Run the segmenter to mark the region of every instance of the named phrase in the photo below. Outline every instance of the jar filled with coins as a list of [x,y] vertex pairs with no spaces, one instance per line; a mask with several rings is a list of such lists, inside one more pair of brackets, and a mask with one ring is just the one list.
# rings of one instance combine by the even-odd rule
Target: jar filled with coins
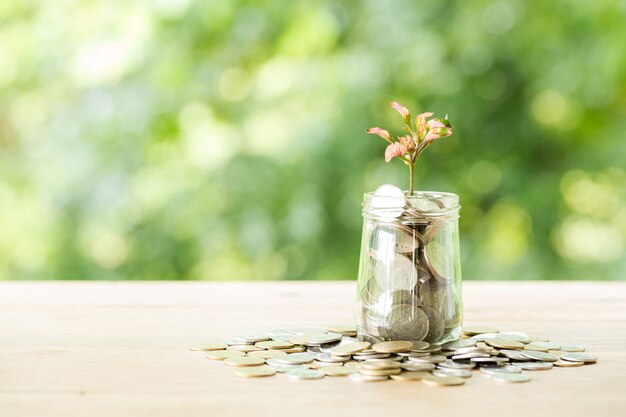
[[458,195],[450,193],[430,192],[414,192],[411,196],[392,185],[382,185],[376,192],[364,194],[363,212],[364,222],[360,258],[357,299],[357,322],[358,338],[365,341],[376,342],[391,340],[426,341],[430,343],[440,343],[457,339],[461,332],[462,316],[461,277],[458,221],[460,208]]

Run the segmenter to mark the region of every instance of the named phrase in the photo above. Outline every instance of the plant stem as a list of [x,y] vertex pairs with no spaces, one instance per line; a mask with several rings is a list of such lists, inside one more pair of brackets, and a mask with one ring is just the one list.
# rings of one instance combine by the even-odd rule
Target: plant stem
[[414,162],[413,162],[409,165],[410,175],[410,179],[409,196],[412,196],[414,192]]

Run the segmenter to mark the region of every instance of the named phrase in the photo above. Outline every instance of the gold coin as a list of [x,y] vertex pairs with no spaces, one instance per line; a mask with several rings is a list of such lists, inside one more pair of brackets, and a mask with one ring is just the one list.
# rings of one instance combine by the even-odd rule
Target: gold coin
[[402,371],[400,368],[396,369],[373,369],[359,368],[359,373],[363,375],[372,376],[387,376],[400,374]]
[[420,380],[424,383],[428,385],[445,386],[450,386],[463,385],[465,382],[464,378],[456,377],[443,377],[431,375],[427,375],[429,376],[425,376]]
[[553,362],[553,365],[561,367],[576,367],[583,366],[585,362],[580,362],[568,361],[560,359],[555,362]]
[[505,339],[493,338],[495,339],[486,339],[486,344],[496,348],[507,349],[523,349],[524,345],[523,343],[511,340]]
[[497,329],[492,327],[486,326],[470,326],[466,327],[463,327],[462,330],[463,334],[471,336],[480,334],[489,333],[497,333],[500,331]]
[[331,349],[330,353],[333,355],[349,355],[360,352],[367,349],[371,346],[371,342],[356,342],[337,346]]
[[255,366],[262,365],[266,362],[264,359],[256,357],[230,357],[224,359],[224,363],[230,366]]
[[531,343],[524,346],[525,351],[526,350],[531,350],[544,352],[548,352],[549,349],[545,346],[541,345],[538,345],[534,343]]
[[215,342],[217,343],[210,343],[194,345],[189,346],[189,350],[196,351],[206,351],[223,350],[227,348],[227,344],[219,343]]
[[342,334],[344,336],[356,336],[357,332],[355,326],[351,325],[334,325],[326,327],[328,332],[338,333]]
[[413,348],[413,343],[409,341],[389,341],[387,342],[382,342],[374,344],[372,347],[373,350],[380,353],[392,353],[405,352]]
[[328,376],[347,376],[353,373],[359,372],[357,368],[352,366],[331,366],[327,367],[321,368],[321,371],[325,373]]
[[266,349],[288,349],[294,347],[294,344],[289,342],[281,341],[269,340],[271,341],[263,341],[255,343],[255,346],[259,348]]
[[205,356],[209,359],[216,360],[223,360],[227,358],[234,357],[241,357],[245,356],[245,353],[239,351],[233,350],[219,350],[217,351],[213,351],[207,352]]
[[414,371],[409,371],[411,372],[403,372],[399,374],[390,376],[392,379],[402,381],[415,381],[420,380],[424,377],[429,377],[433,375],[428,372],[418,371],[412,372]]
[[264,359],[268,359],[273,358],[278,356],[282,356],[287,354],[286,352],[277,350],[261,350],[257,351],[249,352],[248,355],[250,357],[255,357]]
[[238,351],[246,353],[254,351],[256,351],[263,350],[253,345],[232,345],[225,348],[228,350]]
[[401,363],[397,361],[387,360],[365,360],[358,366],[362,369],[380,370],[383,369],[397,369],[401,368]]
[[235,370],[235,375],[242,377],[263,377],[275,375],[276,371],[272,368],[266,365],[256,366],[242,367]]

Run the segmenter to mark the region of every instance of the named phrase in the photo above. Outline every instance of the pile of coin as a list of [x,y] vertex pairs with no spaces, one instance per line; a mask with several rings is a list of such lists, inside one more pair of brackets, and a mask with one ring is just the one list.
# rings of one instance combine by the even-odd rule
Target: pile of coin
[[447,203],[442,193],[419,193],[409,198],[398,188],[388,185],[380,186],[365,204],[364,213],[365,222],[360,265],[357,311],[357,319],[359,327],[359,339],[374,343],[390,340],[422,340],[431,343],[440,343],[459,337],[462,318],[461,285],[457,228],[458,202]]
[[434,344],[424,341],[406,341],[398,340],[373,343],[356,339],[356,328],[352,326],[338,325],[322,328],[277,329],[251,334],[242,334],[226,340],[191,346],[190,350],[206,352],[206,358],[222,361],[235,369],[235,375],[242,377],[261,377],[284,373],[289,378],[297,380],[345,376],[356,382],[371,382],[391,379],[399,381],[420,381],[428,385],[447,386],[462,385],[477,371],[496,382],[509,383],[529,382],[532,378],[522,371],[550,370],[553,366],[564,367],[576,367],[597,362],[597,356],[586,353],[584,347],[551,342],[545,337],[532,336],[519,332],[502,332],[490,327],[464,327],[461,338],[441,344]]

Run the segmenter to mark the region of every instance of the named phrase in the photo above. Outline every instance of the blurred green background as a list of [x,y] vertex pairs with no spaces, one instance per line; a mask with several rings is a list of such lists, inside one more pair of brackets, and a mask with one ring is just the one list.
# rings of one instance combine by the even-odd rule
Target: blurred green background
[[63,0],[0,2],[0,279],[352,279],[356,277],[362,220],[360,212],[361,194],[387,182],[407,188],[407,169],[397,160],[384,164],[385,141],[363,132],[366,127],[381,126],[398,135],[402,120],[387,104],[394,99],[413,110],[449,113],[456,135],[439,141],[425,152],[416,169],[416,188],[460,193],[464,279],[626,279],[626,3],[618,0],[591,1],[343,1],[109,1]]

